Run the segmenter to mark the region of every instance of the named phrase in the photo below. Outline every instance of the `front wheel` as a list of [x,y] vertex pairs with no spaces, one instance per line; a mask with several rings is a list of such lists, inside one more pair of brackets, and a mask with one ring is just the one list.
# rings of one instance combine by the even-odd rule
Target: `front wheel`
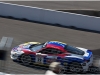
[[20,59],[22,63],[22,64],[26,65],[30,65],[32,60],[31,56],[26,54],[23,54]]

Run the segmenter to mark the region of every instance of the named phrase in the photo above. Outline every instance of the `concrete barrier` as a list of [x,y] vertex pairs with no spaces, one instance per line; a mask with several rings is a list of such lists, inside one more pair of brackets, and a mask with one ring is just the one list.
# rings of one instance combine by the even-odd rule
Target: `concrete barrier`
[[36,21],[47,23],[54,24],[58,24],[66,26],[73,26],[78,28],[82,28],[92,30],[100,31],[100,17],[87,16],[85,15],[70,13],[66,12],[58,11],[47,9],[40,8],[28,6],[21,5],[8,3],[0,2],[0,15],[5,16],[11,16],[16,18],[23,19],[23,18],[26,19]]
[[61,10],[56,10],[59,11],[68,12],[73,13],[85,15],[91,16],[100,17],[100,11],[99,10],[89,9],[63,9]]
[[6,75],[6,73],[2,72],[0,72],[0,75]]

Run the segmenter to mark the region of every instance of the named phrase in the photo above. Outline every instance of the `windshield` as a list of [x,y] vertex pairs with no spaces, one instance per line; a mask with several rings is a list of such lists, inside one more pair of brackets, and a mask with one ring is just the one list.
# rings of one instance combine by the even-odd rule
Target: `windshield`
[[41,44],[39,45],[34,46],[30,49],[35,52],[43,48],[43,44]]
[[83,55],[84,55],[84,51],[81,50],[75,47],[68,45],[64,48],[69,52],[74,54]]

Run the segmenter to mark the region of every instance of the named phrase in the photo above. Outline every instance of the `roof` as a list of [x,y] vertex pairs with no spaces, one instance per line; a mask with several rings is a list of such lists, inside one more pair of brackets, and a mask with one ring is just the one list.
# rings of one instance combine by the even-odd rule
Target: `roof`
[[63,49],[67,44],[62,42],[56,41],[49,41],[47,42],[46,43],[46,47],[49,48],[54,48],[58,49],[63,50]]
[[46,44],[49,44],[62,47],[64,48],[67,44],[59,41],[50,41]]

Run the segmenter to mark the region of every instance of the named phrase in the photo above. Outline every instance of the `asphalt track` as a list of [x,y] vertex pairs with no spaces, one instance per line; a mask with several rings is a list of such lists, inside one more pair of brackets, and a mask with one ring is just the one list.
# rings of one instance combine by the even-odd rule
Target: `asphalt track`
[[[43,42],[51,40],[57,40],[68,43],[68,44],[81,47],[87,48],[91,50],[92,50],[95,55],[100,55],[100,34],[98,33],[89,32],[76,30],[71,29],[62,27],[58,27],[44,24],[35,23],[22,21],[9,19],[5,18],[1,18],[0,16],[0,38],[2,38],[2,36],[11,37],[15,38],[14,39],[14,41],[12,47],[13,47],[21,43],[25,42],[34,41]],[[45,70],[41,69],[34,68],[23,66],[19,64],[14,62],[11,60],[9,54],[10,56],[10,49],[8,52],[7,59],[5,65],[5,69],[4,71],[8,73],[23,74],[38,74],[45,73]]]
[[[89,49],[94,50],[95,54],[100,54],[100,51],[94,49],[99,49],[100,47],[100,43],[99,38],[100,40],[100,34],[96,33],[82,31],[76,30],[65,28],[58,27],[54,26],[46,25],[35,23],[21,21],[8,19],[4,18],[0,18],[0,38],[2,38],[2,36],[13,37],[14,39],[14,41],[12,47],[13,47],[21,43],[31,41],[36,41],[43,42],[51,40],[57,40],[68,43],[68,44],[76,46],[84,47]],[[42,69],[31,68],[29,67],[23,66],[19,64],[12,61],[9,56],[10,51],[9,49],[8,55],[5,66],[5,72],[9,73],[26,74],[31,74],[35,73],[36,74],[43,73],[46,72]]]
[[[56,9],[54,10],[63,9],[89,9],[96,10],[100,10],[100,1],[5,1],[6,2],[12,3],[25,5],[37,7],[51,9]],[[3,2],[4,2],[4,1],[3,1]]]

